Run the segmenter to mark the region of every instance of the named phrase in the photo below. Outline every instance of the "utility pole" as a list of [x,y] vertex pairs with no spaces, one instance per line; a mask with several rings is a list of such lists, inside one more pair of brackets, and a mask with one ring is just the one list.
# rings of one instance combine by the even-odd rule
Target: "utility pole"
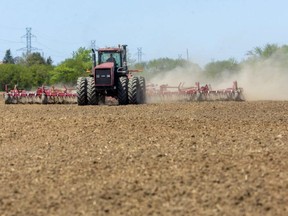
[[31,33],[32,28],[28,27],[26,29],[26,34],[21,37],[22,38],[26,38],[26,47],[19,49],[19,51],[21,50],[26,51],[26,54],[27,56],[32,53],[30,52],[33,50],[39,50],[39,49],[32,47],[32,38],[36,38],[36,36]]
[[138,63],[141,63],[142,61],[142,48],[140,47],[141,48],[137,48],[137,52],[138,50],[137,54],[138,52]]
[[187,61],[189,61],[189,52],[188,47],[186,51],[187,57]]

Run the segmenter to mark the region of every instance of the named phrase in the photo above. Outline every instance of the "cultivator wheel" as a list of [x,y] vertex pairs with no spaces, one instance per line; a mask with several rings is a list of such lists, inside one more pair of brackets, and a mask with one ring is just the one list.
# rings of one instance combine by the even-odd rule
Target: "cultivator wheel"
[[99,100],[98,104],[100,105],[104,105],[106,101],[105,100],[105,94],[103,93],[104,94],[98,93],[98,100]]
[[204,97],[202,93],[198,92],[196,94],[195,100],[198,101],[203,101]]
[[9,95],[5,93],[4,96],[4,100],[5,104],[11,104],[11,99]]
[[139,81],[138,77],[133,77],[129,80],[128,87],[128,100],[129,104],[138,104],[140,101],[140,94]]
[[48,102],[47,94],[46,96],[45,93],[42,93],[41,98],[41,103],[43,104],[47,104]]
[[81,106],[86,105],[88,104],[87,97],[87,79],[84,77],[79,77],[77,81],[77,104]]
[[93,77],[89,77],[85,78],[87,79],[87,101],[88,105],[98,105],[99,101],[99,97],[96,91],[95,82]]
[[233,100],[236,101],[244,101],[245,99],[244,98],[244,94],[243,96],[242,92],[238,92],[234,93],[234,95]]
[[128,104],[128,78],[125,76],[121,77],[120,77],[118,81],[118,85],[117,88],[118,86],[117,92],[118,90],[118,99],[119,105],[124,105]]

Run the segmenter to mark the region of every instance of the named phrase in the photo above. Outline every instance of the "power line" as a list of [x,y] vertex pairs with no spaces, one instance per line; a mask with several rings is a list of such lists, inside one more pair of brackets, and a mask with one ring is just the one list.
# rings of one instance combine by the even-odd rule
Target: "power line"
[[36,36],[31,33],[32,28],[28,27],[26,29],[26,34],[21,37],[22,38],[26,38],[26,47],[22,48],[16,51],[26,51],[26,55],[32,54],[31,53],[31,51],[34,50],[40,50],[37,48],[32,47],[32,38],[36,38]]
[[14,41],[8,39],[4,39],[0,38],[0,42],[1,41],[8,43],[22,43],[24,42]]

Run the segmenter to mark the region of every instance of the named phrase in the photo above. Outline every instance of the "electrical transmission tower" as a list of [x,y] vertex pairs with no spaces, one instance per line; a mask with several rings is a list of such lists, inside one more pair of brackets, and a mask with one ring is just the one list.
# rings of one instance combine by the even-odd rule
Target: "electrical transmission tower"
[[19,49],[19,51],[26,51],[26,55],[27,55],[31,54],[31,51],[34,50],[39,50],[39,49],[32,47],[32,38],[36,38],[36,36],[31,33],[32,28],[28,27],[26,29],[26,34],[21,37],[22,38],[26,38],[26,47]]
[[96,50],[96,40],[91,40],[91,46],[90,44],[91,48],[92,49]]
[[138,52],[138,63],[141,63],[142,61],[142,56],[143,52],[142,54],[142,48],[137,48]]

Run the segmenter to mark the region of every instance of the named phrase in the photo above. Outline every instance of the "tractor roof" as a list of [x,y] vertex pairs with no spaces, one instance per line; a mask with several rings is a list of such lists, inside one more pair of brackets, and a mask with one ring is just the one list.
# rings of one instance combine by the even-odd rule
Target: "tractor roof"
[[122,49],[117,47],[118,48],[100,48],[99,47],[98,52],[121,52]]

